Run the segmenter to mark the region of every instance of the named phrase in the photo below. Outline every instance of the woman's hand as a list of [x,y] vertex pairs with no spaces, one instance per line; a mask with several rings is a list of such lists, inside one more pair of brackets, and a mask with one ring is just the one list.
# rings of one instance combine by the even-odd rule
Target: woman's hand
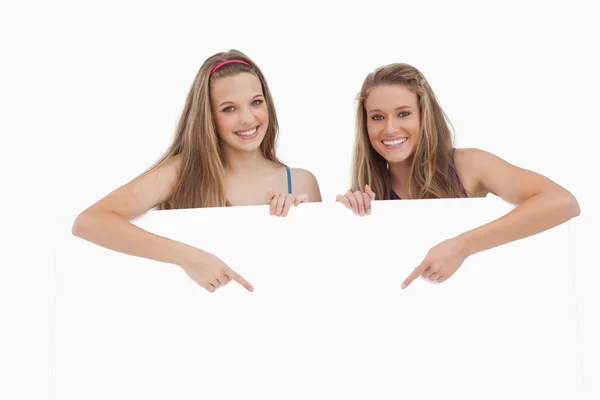
[[296,196],[290,194],[284,193],[275,194],[273,190],[271,190],[267,193],[266,198],[267,201],[270,205],[270,214],[278,216],[287,216],[288,213],[291,206],[297,206],[308,201],[308,194],[303,194]]
[[362,216],[370,214],[371,210],[371,201],[375,201],[375,194],[368,185],[365,185],[365,191],[363,192],[357,190],[356,192],[349,191],[344,195],[339,195],[336,197],[336,201],[345,204],[347,207],[352,209],[354,213]]
[[251,292],[254,290],[251,284],[227,265],[220,259],[214,255],[194,247],[190,247],[188,252],[178,264],[188,275],[192,279],[208,291],[212,293],[218,288],[225,285],[231,280],[235,281]]
[[443,282],[452,276],[460,267],[468,256],[467,252],[461,241],[457,238],[453,238],[444,241],[431,248],[423,261],[414,270],[402,284],[403,289],[407,287],[419,276],[429,279],[436,282]]

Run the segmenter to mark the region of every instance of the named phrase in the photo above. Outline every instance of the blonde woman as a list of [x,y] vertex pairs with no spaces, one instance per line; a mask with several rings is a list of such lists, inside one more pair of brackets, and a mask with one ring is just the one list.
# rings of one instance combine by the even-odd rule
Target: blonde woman
[[490,192],[518,206],[509,213],[494,221],[444,241],[431,248],[421,264],[417,266],[402,284],[403,289],[419,276],[441,283],[453,275],[468,257],[476,253],[542,232],[580,215],[579,203],[571,193],[549,179],[537,173],[517,167],[488,152],[476,148],[455,149],[449,121],[440,106],[432,89],[420,71],[410,65],[398,63],[378,68],[367,76],[363,83],[358,99],[356,133],[351,190],[336,198],[361,216],[370,214],[372,201],[376,199],[386,200],[485,197]]
[[162,210],[173,209],[270,204],[270,215],[286,216],[290,208],[304,202],[322,202],[319,185],[311,172],[301,169],[290,169],[277,158],[275,146],[278,133],[278,123],[271,92],[259,67],[250,58],[238,51],[232,50],[209,57],[200,68],[189,92],[172,144],[157,163],[135,179],[112,192],[85,210],[77,217],[72,230],[74,235],[106,248],[126,254],[178,265],[197,283],[210,292],[233,280],[253,292],[253,286],[216,256],[197,248],[153,234],[134,225],[128,221],[152,209]]

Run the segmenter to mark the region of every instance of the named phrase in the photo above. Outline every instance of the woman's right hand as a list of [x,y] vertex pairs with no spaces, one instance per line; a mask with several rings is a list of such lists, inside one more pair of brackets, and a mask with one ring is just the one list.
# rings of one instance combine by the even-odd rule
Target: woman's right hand
[[225,285],[232,280],[236,281],[250,292],[254,290],[252,285],[215,255],[204,251],[197,248],[191,247],[189,252],[185,255],[184,260],[177,264],[188,274],[188,276],[208,291],[212,293],[218,288]]
[[353,192],[349,191],[344,195],[338,195],[335,200],[344,204],[353,210],[355,214],[358,214],[362,216],[371,214],[371,201],[375,201],[375,194],[368,185],[365,185],[365,192],[357,191]]

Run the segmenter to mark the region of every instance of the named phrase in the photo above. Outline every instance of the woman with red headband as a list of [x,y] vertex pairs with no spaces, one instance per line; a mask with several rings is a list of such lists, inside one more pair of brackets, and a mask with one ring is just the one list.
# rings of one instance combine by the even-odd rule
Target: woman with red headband
[[239,51],[232,50],[209,57],[200,68],[190,90],[172,143],[164,155],[150,168],[135,179],[112,192],[82,212],[77,218],[73,226],[74,235],[106,248],[123,253],[178,265],[195,281],[210,292],[233,279],[250,291],[253,286],[216,256],[197,248],[150,233],[132,224],[130,220],[151,209],[165,210],[173,209],[270,204],[270,215],[286,216],[290,207],[305,202],[321,202],[321,195],[317,181],[310,172],[302,169],[291,169],[277,158],[275,144],[278,133],[278,122],[272,97],[266,81],[261,71],[252,60]]

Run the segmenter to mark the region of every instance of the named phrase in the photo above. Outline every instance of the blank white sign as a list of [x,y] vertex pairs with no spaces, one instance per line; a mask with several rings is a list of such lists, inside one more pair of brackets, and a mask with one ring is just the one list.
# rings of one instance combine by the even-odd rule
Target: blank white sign
[[436,243],[492,220],[513,209],[495,198],[479,199],[375,202],[370,217],[355,216],[340,203],[300,205],[285,218],[270,216],[267,206],[165,211],[153,211],[133,222],[144,229],[213,252],[256,287],[252,294],[233,281],[212,295],[191,280],[179,267],[113,252],[76,238],[70,232],[73,216],[60,220],[55,282],[53,400],[132,399],[381,399],[582,399],[582,373],[568,228],[567,223],[546,232],[471,256],[451,279],[438,285],[419,278],[404,291],[399,286]]

